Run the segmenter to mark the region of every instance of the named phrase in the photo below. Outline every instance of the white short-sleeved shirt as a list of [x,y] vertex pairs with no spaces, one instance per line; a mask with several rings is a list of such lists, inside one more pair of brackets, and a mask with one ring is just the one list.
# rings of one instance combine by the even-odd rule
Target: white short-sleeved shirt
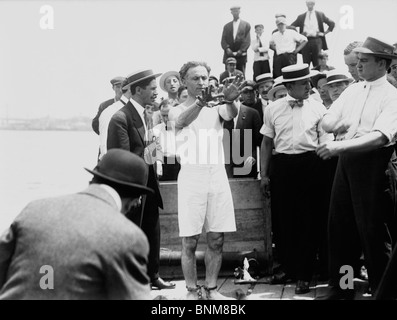
[[269,104],[265,110],[264,119],[264,123],[260,132],[264,135],[274,140],[275,152],[287,154],[298,154],[310,151],[315,151],[319,144],[326,141],[332,141],[334,138],[333,134],[326,133],[321,127],[320,122],[327,109],[319,102],[311,98],[304,100],[303,106],[291,108],[288,101],[295,99],[288,95],[287,96]]
[[[340,119],[345,119],[352,123],[358,122],[358,127],[351,126],[350,130],[355,130],[355,132],[346,132],[347,137],[357,138],[374,131],[379,131],[383,133],[389,141],[388,146],[394,143],[394,137],[397,132],[397,90],[387,80],[386,75],[372,82],[363,81],[350,85],[331,106],[326,113]],[[360,106],[362,102],[360,98],[366,93],[367,86],[370,86],[368,94],[363,107]],[[336,140],[343,140],[345,135],[338,135]]]
[[301,34],[294,30],[290,29],[286,29],[284,33],[282,33],[279,31],[273,33],[271,38],[270,43],[276,46],[276,51],[278,56],[279,55],[285,53],[289,53],[293,52],[296,48],[296,44],[305,41],[307,41],[307,38]]

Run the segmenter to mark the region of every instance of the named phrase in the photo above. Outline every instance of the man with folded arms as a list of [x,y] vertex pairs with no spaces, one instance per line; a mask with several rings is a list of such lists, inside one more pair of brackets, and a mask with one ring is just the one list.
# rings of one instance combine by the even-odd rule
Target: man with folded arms
[[352,253],[361,245],[364,253],[365,265],[368,271],[368,280],[372,292],[376,291],[391,254],[391,237],[390,232],[394,227],[392,222],[394,210],[393,201],[394,194],[389,193],[389,163],[393,158],[394,147],[397,130],[397,91],[387,80],[387,72],[392,60],[397,57],[393,52],[393,46],[378,39],[368,37],[362,46],[354,49],[358,54],[357,72],[360,78],[364,80],[349,86],[325,114],[322,125],[325,130],[336,134],[336,141],[325,142],[318,147],[317,154],[325,160],[339,155],[331,196],[329,226],[330,285],[331,289],[325,299],[354,299],[354,290],[341,285],[345,282],[341,278],[344,273],[340,274],[342,266],[354,266],[356,257]]
[[[272,283],[286,283],[289,279],[297,281],[295,294],[304,294],[310,292],[309,285],[313,274],[318,243],[317,229],[319,218],[318,206],[322,191],[317,187],[322,178],[319,174],[322,162],[315,152],[320,143],[332,140],[334,135],[325,133],[321,128],[319,124],[326,110],[322,104],[309,97],[311,88],[310,78],[319,72],[309,70],[308,64],[297,64],[282,68],[282,80],[288,92],[287,96],[268,105],[265,110],[264,121],[261,131],[263,135],[261,150],[261,185],[265,192],[271,191],[272,207],[278,228],[277,245],[282,270],[272,278]],[[272,176],[269,178],[269,168],[270,158],[272,162]],[[271,157],[274,144],[275,155]]]

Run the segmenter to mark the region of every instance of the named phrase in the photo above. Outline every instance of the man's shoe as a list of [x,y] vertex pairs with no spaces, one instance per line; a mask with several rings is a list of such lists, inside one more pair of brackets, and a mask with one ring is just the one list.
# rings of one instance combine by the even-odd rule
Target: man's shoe
[[308,281],[298,280],[296,286],[295,290],[295,294],[305,294],[309,292],[310,292],[309,283]]
[[288,276],[285,272],[281,271],[275,274],[271,277],[270,284],[285,284],[290,281],[292,281],[291,277]]
[[354,290],[350,289],[348,289],[344,290],[333,287],[329,292],[328,294],[315,298],[315,300],[354,300],[354,294],[355,296]]
[[151,286],[152,290],[170,289],[173,289],[177,286],[173,283],[165,281],[161,278],[160,277],[152,281]]

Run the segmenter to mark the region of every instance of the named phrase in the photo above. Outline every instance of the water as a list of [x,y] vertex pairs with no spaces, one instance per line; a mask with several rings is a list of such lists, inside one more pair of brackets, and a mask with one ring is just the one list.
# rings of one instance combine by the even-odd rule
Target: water
[[83,167],[91,169],[96,165],[99,141],[98,137],[95,133],[88,131],[34,131],[0,130],[0,148],[1,152],[0,161],[0,233],[6,228],[26,205],[30,201],[41,198],[77,192],[85,188],[92,176]]

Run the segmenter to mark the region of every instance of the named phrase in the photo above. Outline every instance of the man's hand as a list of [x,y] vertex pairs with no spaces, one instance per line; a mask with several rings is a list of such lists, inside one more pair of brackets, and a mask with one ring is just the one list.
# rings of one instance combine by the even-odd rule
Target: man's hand
[[199,96],[195,97],[199,100],[201,106],[204,107],[213,107],[219,104],[220,104],[220,98],[224,96],[224,94],[214,87],[215,86],[210,85],[209,86],[202,90],[202,92],[201,96]]
[[227,55],[229,56],[233,55],[233,51],[229,48],[227,48],[226,51]]
[[241,90],[245,87],[246,83],[246,81],[244,81],[244,77],[241,75],[237,75],[231,84],[228,79],[227,81],[226,79],[223,90],[224,100],[227,102],[231,102],[238,98],[241,94]]
[[328,160],[332,157],[339,155],[341,152],[341,142],[337,141],[329,141],[319,145],[316,150],[317,155],[324,160]]
[[270,196],[270,178],[267,176],[263,176],[262,178],[261,176],[261,181],[260,188],[264,196]]

